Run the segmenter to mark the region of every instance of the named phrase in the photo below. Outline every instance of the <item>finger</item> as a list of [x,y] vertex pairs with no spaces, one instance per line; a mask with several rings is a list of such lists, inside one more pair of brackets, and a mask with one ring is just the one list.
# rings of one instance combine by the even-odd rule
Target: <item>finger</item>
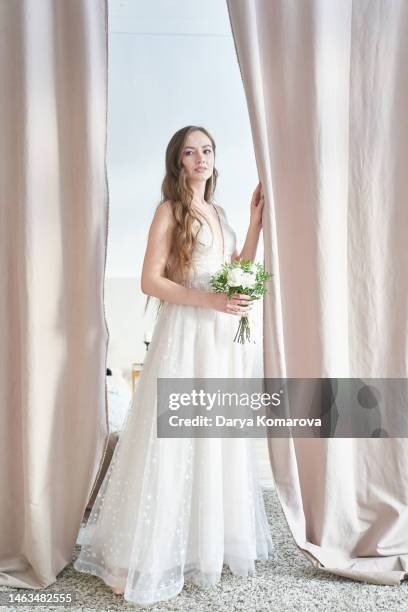
[[251,311],[251,307],[241,307],[240,310],[240,312],[246,314],[244,313],[249,313]]
[[240,305],[233,306],[231,305],[227,308],[226,312],[237,315],[244,315],[250,312],[252,306],[238,306]]
[[252,302],[249,300],[239,299],[232,301],[233,306],[241,306],[243,307],[252,306]]
[[226,312],[234,314],[237,313],[238,309],[236,306],[232,305],[228,305],[226,311]]
[[254,196],[257,197],[259,196],[259,193],[261,188],[261,184],[259,182],[254,192]]
[[239,306],[234,309],[234,312],[244,314],[248,313],[251,311],[251,307],[247,307]]
[[250,300],[253,299],[249,296],[245,294],[236,294],[236,296],[238,299],[245,300]]

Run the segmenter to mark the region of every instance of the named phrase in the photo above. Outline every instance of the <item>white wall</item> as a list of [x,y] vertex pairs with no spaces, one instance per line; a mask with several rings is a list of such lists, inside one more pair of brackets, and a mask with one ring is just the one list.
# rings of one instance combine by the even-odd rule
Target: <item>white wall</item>
[[[156,205],[160,198],[160,187],[164,172],[164,156],[167,143],[175,131],[188,124],[204,125],[212,134],[217,144],[216,164],[220,175],[215,199],[225,208],[238,236],[238,248],[242,245],[249,219],[249,206],[252,193],[258,181],[245,98],[235,53],[225,0],[208,0],[204,3],[194,0],[109,0],[109,89],[108,112],[108,172],[110,196],[110,213],[105,295],[106,310],[110,335],[108,366],[126,368],[134,361],[142,361],[144,354],[143,334],[146,323],[142,318],[145,297],[140,290],[140,275],[148,230]],[[262,346],[259,342],[256,375],[260,375]],[[262,244],[257,259],[262,261]],[[146,325],[151,326],[152,316]]]

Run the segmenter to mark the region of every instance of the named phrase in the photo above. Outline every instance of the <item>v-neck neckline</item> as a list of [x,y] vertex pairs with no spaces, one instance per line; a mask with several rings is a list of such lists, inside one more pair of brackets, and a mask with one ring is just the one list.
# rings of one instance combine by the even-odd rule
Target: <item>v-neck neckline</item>
[[[225,255],[225,243],[223,227],[221,219],[221,217],[217,208],[212,201],[210,204],[215,210],[218,221],[220,232],[222,243],[222,255],[224,261]],[[210,226],[211,232],[212,230],[212,226],[207,217],[208,216],[201,212],[203,211],[198,211],[203,217],[208,225]]]
[[222,255],[224,261],[225,253],[225,249],[224,234],[223,227],[220,215],[218,210],[215,205],[211,202],[211,204],[214,208],[215,209],[219,224],[220,231],[222,242]]

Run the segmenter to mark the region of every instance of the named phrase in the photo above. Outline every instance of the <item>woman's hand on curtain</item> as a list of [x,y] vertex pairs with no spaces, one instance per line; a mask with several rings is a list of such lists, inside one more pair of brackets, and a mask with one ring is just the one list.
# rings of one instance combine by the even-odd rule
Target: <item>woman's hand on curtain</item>
[[253,194],[250,207],[250,222],[244,246],[239,254],[235,251],[232,257],[232,261],[241,259],[255,261],[260,232],[262,227],[262,211],[264,203],[264,199],[261,182],[259,183]]
[[264,204],[264,197],[262,189],[262,185],[260,181],[253,194],[250,207],[250,226],[262,227],[262,212]]

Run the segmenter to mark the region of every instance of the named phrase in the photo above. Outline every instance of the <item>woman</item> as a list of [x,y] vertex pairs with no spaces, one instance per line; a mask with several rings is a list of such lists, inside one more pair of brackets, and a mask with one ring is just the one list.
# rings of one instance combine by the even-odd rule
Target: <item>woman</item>
[[235,258],[254,259],[260,234],[263,197],[259,184],[252,198],[248,233],[241,253],[237,254],[235,233],[227,221],[224,210],[212,201],[218,175],[214,165],[215,144],[209,133],[201,127],[189,126],[178,131],[171,139],[166,151],[166,173],[162,187],[162,202],[157,209],[150,228],[141,281],[143,292],[160,300],[161,306],[149,349],[117,447],[87,524],[81,552],[74,565],[76,569],[98,575],[117,593],[124,593],[125,599],[140,604],[148,604],[177,596],[187,578],[202,586],[210,586],[219,580],[224,561],[236,575],[246,576],[254,573],[255,559],[267,559],[272,551],[272,543],[256,473],[251,440],[238,438],[158,438],[156,434],[156,396],[157,378],[234,378],[251,377],[254,345],[233,343],[238,317],[248,313],[252,306],[245,295],[228,299],[226,295],[212,292],[208,281],[223,263]]

